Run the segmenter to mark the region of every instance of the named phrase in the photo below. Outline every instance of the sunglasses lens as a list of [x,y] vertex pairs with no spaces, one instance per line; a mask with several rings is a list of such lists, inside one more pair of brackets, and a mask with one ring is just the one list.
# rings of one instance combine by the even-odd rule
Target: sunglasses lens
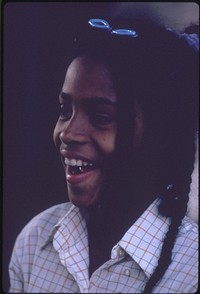
[[108,23],[107,21],[100,19],[90,19],[88,23],[93,27],[98,28],[110,30],[111,28]]

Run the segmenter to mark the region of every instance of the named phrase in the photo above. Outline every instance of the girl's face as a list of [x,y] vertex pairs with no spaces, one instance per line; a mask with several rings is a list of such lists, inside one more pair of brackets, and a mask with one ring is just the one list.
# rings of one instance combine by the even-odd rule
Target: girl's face
[[67,70],[63,86],[59,98],[61,109],[61,113],[54,131],[54,142],[60,154],[62,162],[64,167],[67,184],[69,199],[73,204],[79,207],[88,207],[97,203],[101,198],[105,187],[106,177],[109,175],[104,171],[110,169],[109,165],[112,161],[116,148],[117,126],[117,119],[119,111],[117,104],[117,95],[114,89],[111,75],[103,63],[83,57],[77,57],[70,65]]

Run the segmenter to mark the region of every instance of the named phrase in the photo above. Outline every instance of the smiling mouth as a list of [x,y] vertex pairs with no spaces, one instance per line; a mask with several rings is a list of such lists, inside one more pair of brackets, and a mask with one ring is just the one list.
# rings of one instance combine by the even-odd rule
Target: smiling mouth
[[67,171],[68,175],[79,175],[91,171],[96,168],[95,164],[93,162],[89,161],[85,161],[78,159],[71,159],[65,158],[64,162],[67,167]]

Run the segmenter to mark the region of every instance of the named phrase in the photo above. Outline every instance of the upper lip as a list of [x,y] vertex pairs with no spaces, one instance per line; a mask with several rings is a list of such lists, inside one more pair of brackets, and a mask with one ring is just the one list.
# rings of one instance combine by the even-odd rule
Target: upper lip
[[70,159],[75,159],[90,162],[94,162],[93,160],[89,159],[78,153],[77,152],[69,151],[65,149],[60,149],[60,153],[62,157]]

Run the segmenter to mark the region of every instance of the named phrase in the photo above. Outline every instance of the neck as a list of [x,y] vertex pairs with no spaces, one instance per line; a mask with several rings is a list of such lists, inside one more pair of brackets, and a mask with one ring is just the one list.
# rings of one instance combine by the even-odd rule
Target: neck
[[[107,193],[107,197],[102,198],[102,201],[95,206],[88,208],[89,221],[88,222],[89,229],[97,235],[98,234],[102,235],[107,239],[111,239],[113,238],[117,243],[124,234],[130,227],[140,216],[147,208],[154,199],[156,193],[151,193],[150,189],[144,193],[140,193],[136,190],[131,192],[122,193],[118,193],[112,194],[112,199]],[[150,196],[154,194],[154,197]]]
[[[117,244],[126,232],[147,207],[149,203],[143,201],[139,201],[136,199],[140,199],[139,194],[130,195],[128,196],[135,197],[131,199],[131,201],[127,199],[126,195],[121,195],[122,197],[118,197],[112,198],[112,202],[109,197],[97,205],[89,208],[87,210],[88,219],[87,224],[89,245],[90,265],[89,271],[90,275],[100,266],[106,261],[110,259],[111,249],[112,251],[113,246]],[[146,206],[143,204],[146,203]]]

